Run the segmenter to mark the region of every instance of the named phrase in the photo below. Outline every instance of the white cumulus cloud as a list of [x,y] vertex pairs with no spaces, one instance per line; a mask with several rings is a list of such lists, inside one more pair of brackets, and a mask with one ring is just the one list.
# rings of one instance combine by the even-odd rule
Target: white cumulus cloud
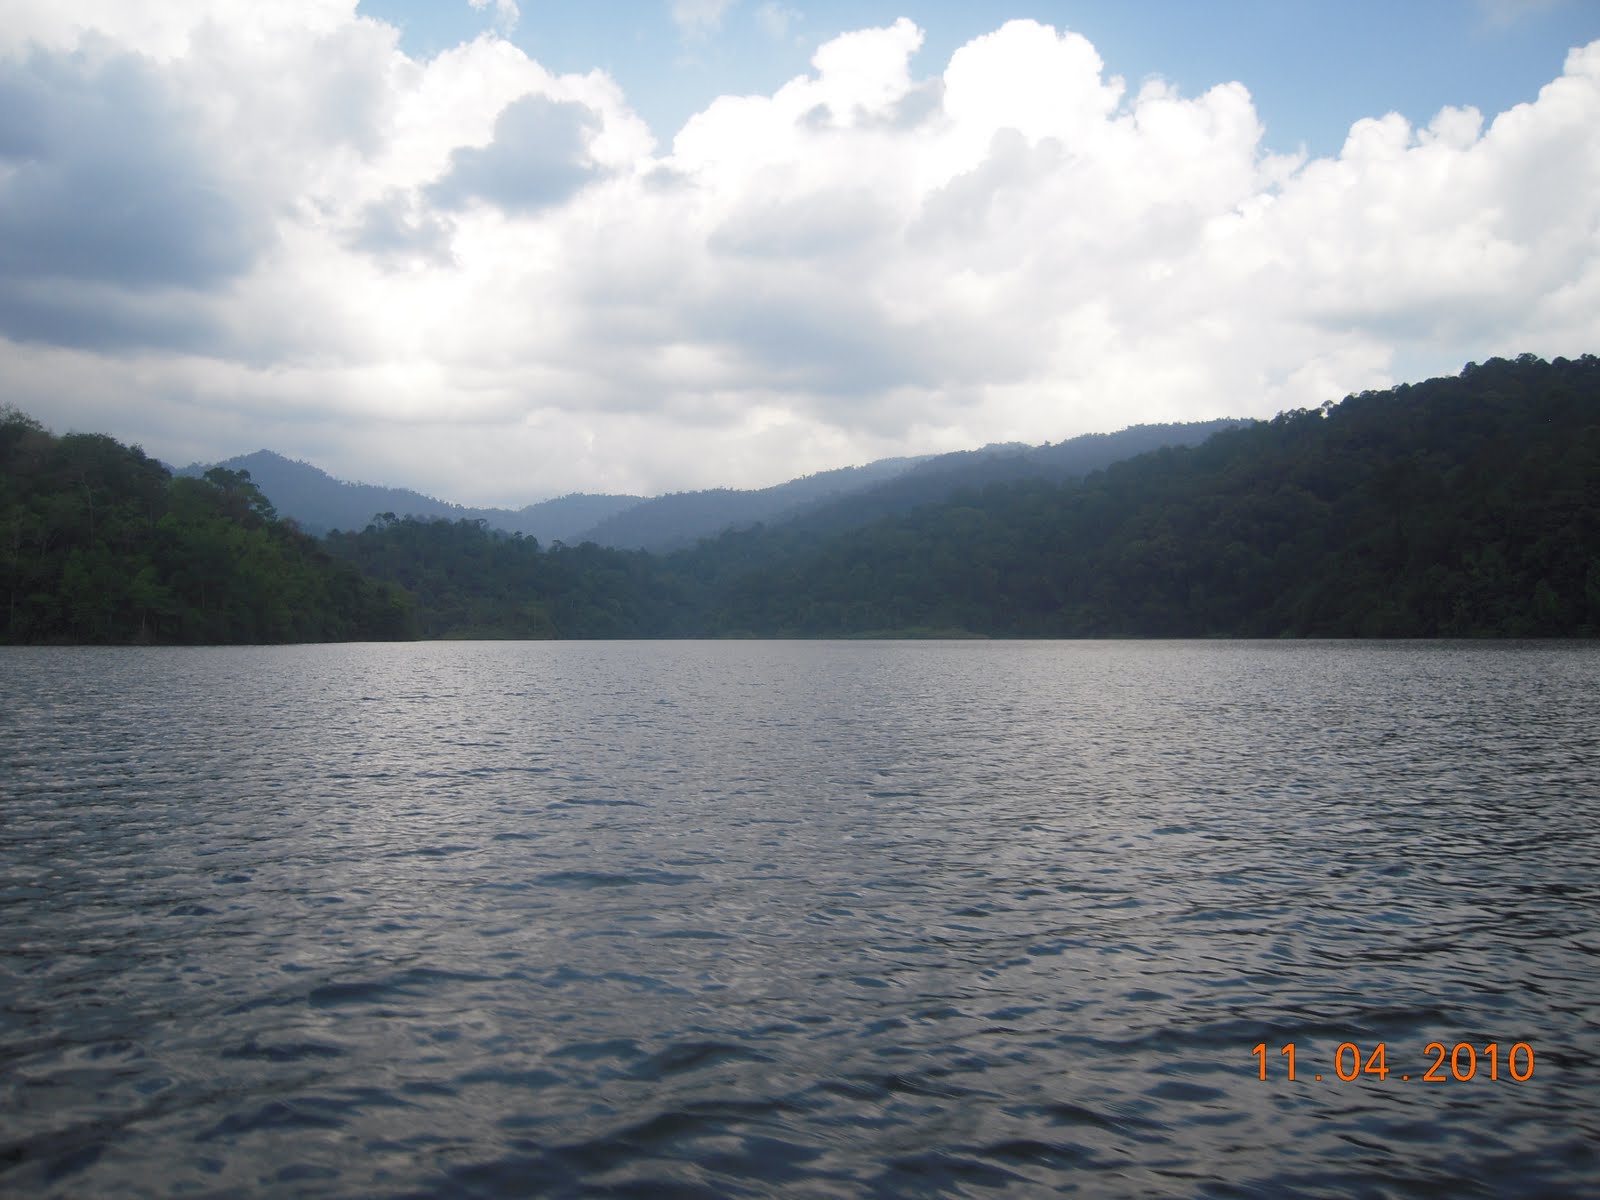
[[[423,62],[402,53],[395,30],[330,0],[292,6],[138,0],[71,6],[21,0],[0,33],[0,383],[7,399],[55,427],[107,430],[178,462],[271,447],[352,478],[413,485],[459,501],[515,504],[574,489],[640,491],[764,483],[883,455],[1058,438],[1145,421],[1270,414],[1498,353],[1582,354],[1600,341],[1600,43],[1576,49],[1536,99],[1499,115],[1447,108],[1420,126],[1381,112],[1355,124],[1338,156],[1306,159],[1269,155],[1247,86],[1225,80],[1197,94],[1110,77],[1087,39],[1031,21],[1009,22],[918,74],[911,65],[924,37],[910,21],[847,33],[820,47],[809,71],[768,95],[718,98],[660,145],[605,73],[557,75],[492,33]],[[728,6],[699,7],[703,27]]]

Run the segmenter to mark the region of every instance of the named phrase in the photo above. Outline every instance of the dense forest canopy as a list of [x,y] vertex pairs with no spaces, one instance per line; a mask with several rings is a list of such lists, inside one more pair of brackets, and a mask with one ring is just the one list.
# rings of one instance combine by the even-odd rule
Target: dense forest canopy
[[930,498],[861,492],[859,515],[730,531],[669,555],[553,543],[490,531],[483,521],[377,517],[363,529],[314,540],[280,519],[246,472],[212,471],[202,479],[175,479],[141,452],[99,435],[54,436],[14,409],[0,414],[0,533],[9,642],[269,641],[407,637],[968,636],[1595,636],[1600,633],[1600,360],[1522,358],[1469,365],[1459,376],[1385,390],[1222,430],[1198,445],[1160,448],[1075,479],[1041,477],[1037,469]]
[[1593,636],[1600,632],[1600,359],[1546,362],[1526,356],[1469,366],[1461,375],[1359,396],[1218,434],[1193,449],[1164,449],[1118,463],[1077,483],[997,485],[961,494],[844,536],[807,542],[776,532],[740,547],[748,565],[740,569],[732,544],[703,546],[689,573],[718,577],[716,627],[772,635],[954,629],[1001,636]]
[[4,605],[4,639],[11,642],[166,643],[276,642],[407,638],[414,633],[409,599],[397,586],[368,577],[331,557],[321,545],[282,520],[246,473],[215,469],[201,479],[177,478],[138,449],[95,434],[53,435],[15,409],[0,410],[0,597]]

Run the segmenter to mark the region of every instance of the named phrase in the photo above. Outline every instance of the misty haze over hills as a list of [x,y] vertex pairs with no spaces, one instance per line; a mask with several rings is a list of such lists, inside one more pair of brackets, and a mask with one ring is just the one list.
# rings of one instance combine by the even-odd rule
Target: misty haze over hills
[[731,529],[795,521],[820,531],[841,531],[942,499],[959,489],[1032,479],[1063,480],[1157,448],[1197,445],[1215,432],[1249,422],[1224,418],[1206,422],[1135,426],[1112,434],[1087,434],[1058,443],[1033,447],[1011,443],[934,456],[898,457],[813,474],[763,489],[711,489],[646,497],[576,493],[513,509],[460,506],[408,489],[341,481],[314,466],[263,449],[214,464],[194,463],[173,473],[198,478],[211,466],[246,472],[277,509],[311,534],[364,529],[379,513],[451,520],[481,520],[490,528],[537,538],[541,544],[593,542],[602,546],[658,552],[681,548]]

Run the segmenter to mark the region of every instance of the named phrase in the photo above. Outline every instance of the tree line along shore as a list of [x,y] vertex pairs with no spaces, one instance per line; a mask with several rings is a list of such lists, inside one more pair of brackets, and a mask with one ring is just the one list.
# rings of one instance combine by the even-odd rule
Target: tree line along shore
[[[1470,364],[1458,375],[1373,392],[1220,431],[1198,445],[1160,448],[1072,479],[1002,478],[859,521],[799,518],[725,532],[669,554],[556,543],[493,530],[485,522],[376,515],[365,528],[312,537],[278,512],[245,472],[216,468],[198,478],[176,477],[142,451],[100,434],[54,434],[16,408],[0,409],[0,638],[12,644],[194,644],[469,638],[972,636],[1024,637],[1589,637],[1600,635],[1600,360],[1523,357]],[[870,513],[873,492],[839,501]]]

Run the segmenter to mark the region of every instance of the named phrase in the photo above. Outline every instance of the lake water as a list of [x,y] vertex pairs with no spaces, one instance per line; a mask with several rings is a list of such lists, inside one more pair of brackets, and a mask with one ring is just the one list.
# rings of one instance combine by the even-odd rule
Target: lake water
[[0,649],[0,1193],[57,1196],[1512,1196],[1600,1194],[1600,646],[1568,643],[724,643],[373,644],[276,648]]

